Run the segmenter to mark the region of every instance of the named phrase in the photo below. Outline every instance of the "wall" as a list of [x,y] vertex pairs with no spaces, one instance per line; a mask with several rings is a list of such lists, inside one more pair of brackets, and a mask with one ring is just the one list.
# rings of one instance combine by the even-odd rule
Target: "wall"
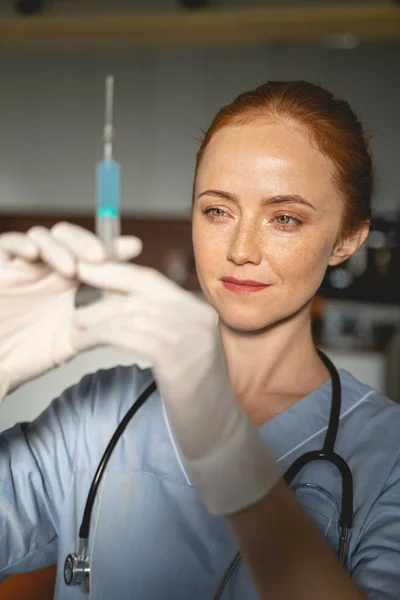
[[186,216],[189,208],[194,161],[201,129],[207,127],[216,110],[240,92],[269,79],[304,78],[325,85],[348,100],[359,113],[371,135],[377,170],[377,184],[373,207],[380,211],[394,210],[399,207],[400,171],[397,164],[399,123],[400,87],[399,59],[400,45],[384,46],[361,46],[353,50],[331,50],[320,47],[275,46],[271,47],[224,49],[139,50],[119,53],[71,52],[46,54],[34,53],[0,53],[1,84],[0,97],[0,211],[86,212],[93,209],[95,162],[101,158],[104,78],[109,73],[115,74],[115,120],[116,128],[115,153],[122,166],[122,206],[125,214],[136,214]]
[[33,419],[55,398],[65,389],[79,381],[85,374],[94,372],[101,368],[108,368],[120,364],[130,364],[135,361],[135,356],[111,349],[99,348],[82,354],[68,363],[61,366],[22,386],[7,397],[0,406],[0,431],[5,429],[22,420],[28,421]]

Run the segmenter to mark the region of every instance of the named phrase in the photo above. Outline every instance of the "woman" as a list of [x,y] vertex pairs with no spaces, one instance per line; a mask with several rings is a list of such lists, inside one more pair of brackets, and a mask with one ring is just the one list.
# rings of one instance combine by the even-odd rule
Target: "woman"
[[[8,233],[1,237],[2,259],[0,301],[2,339],[0,347],[3,393],[90,347],[106,344],[131,351],[154,366],[152,370],[135,366],[99,371],[65,392],[31,424],[15,426],[1,435],[0,486],[1,576],[58,562],[56,599],[82,598],[78,586],[65,587],[63,576],[65,555],[78,550],[78,532],[92,479],[107,444],[126,412],[155,377],[158,387],[132,419],[115,448],[96,497],[89,533],[90,585],[92,599],[211,599],[238,547],[243,552],[220,597],[234,599],[398,599],[400,584],[400,534],[399,407],[341,369],[342,405],[335,451],[349,464],[354,480],[354,509],[345,564],[339,563],[341,479],[335,465],[319,461],[306,466],[288,487],[282,476],[299,455],[322,447],[328,426],[332,388],[330,373],[315,346],[311,334],[311,304],[328,266],[340,264],[356,251],[368,236],[372,181],[371,162],[361,125],[347,104],[320,87],[304,82],[271,82],[242,95],[216,115],[198,153],[193,193],[193,241],[199,281],[208,303],[203,302],[151,269],[107,261],[99,241],[90,233],[62,222],[49,231],[36,227],[25,235]],[[80,281],[108,291],[96,305],[74,309],[74,294]],[[122,262],[141,252],[138,239],[119,239],[114,252]]]

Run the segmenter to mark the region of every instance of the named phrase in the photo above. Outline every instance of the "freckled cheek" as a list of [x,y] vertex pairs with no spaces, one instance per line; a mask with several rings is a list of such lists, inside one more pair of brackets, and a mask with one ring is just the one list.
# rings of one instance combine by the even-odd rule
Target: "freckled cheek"
[[282,280],[288,279],[293,282],[301,280],[304,283],[308,281],[311,285],[315,282],[319,282],[325,273],[329,254],[329,246],[324,239],[319,239],[315,238],[303,239],[298,244],[298,240],[293,239],[286,242],[276,242],[267,252],[265,256],[265,260]]
[[197,227],[193,232],[193,245],[197,269],[202,276],[206,277],[208,273],[212,273],[218,269],[224,248],[224,244],[218,236],[210,235],[206,228]]

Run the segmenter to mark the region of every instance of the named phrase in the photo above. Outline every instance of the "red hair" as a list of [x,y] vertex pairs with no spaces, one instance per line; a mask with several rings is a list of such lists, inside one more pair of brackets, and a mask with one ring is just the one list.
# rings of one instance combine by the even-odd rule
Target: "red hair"
[[370,224],[371,212],[371,199],[373,183],[372,161],[369,144],[360,121],[347,102],[337,98],[330,92],[324,88],[305,81],[270,81],[252,90],[242,93],[231,103],[221,108],[206,131],[196,158],[195,180],[200,163],[206,148],[214,134],[224,127],[231,125],[245,125],[257,119],[265,117],[275,120],[289,120],[306,128],[320,152],[331,160],[335,168],[334,182],[342,196],[345,207],[340,238],[356,232],[362,224]]

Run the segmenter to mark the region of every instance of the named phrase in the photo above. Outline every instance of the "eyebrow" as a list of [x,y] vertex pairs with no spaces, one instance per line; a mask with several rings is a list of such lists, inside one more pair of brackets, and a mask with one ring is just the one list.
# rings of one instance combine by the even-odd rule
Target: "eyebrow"
[[[306,200],[301,196],[297,194],[291,194],[289,195],[277,195],[263,200],[261,205],[267,205],[288,204],[292,204],[296,203],[304,205],[311,208],[316,211],[316,207]],[[198,195],[198,199],[199,198],[205,195],[209,195],[229,200],[237,204],[239,203],[237,198],[234,194],[227,192],[219,190],[213,189],[208,189]]]

